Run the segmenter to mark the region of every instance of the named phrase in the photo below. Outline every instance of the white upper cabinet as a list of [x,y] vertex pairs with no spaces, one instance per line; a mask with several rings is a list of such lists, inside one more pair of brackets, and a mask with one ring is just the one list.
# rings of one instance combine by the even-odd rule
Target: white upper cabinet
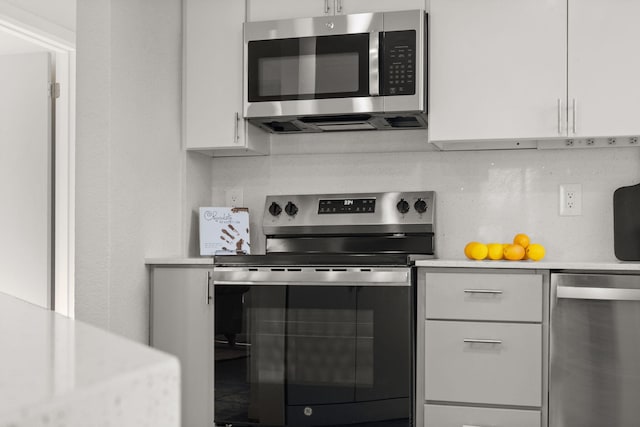
[[512,0],[508,2],[497,0],[431,0],[430,23],[429,140],[444,149],[442,142],[480,140],[503,141],[616,137],[621,136],[636,136],[640,134],[640,75],[637,71],[640,59],[635,53],[640,43],[636,20],[640,13],[640,2],[625,0]]
[[[581,136],[590,137],[640,135],[640,57],[637,53],[640,43],[640,32],[638,28],[638,17],[640,17],[640,2],[627,0],[569,0],[569,9],[568,103],[571,109],[574,99],[576,104],[575,115],[570,109],[568,136]],[[575,134],[573,124],[573,117],[575,117]]]
[[566,7],[565,0],[431,0],[429,14],[430,48],[429,121],[429,141],[517,139],[535,137],[557,137],[561,135],[566,114],[561,111],[566,105]]
[[254,21],[271,20],[306,17],[312,17],[345,14],[416,9],[425,9],[426,0],[398,0],[394,1],[384,0],[247,0],[247,15],[248,21]]
[[199,151],[214,155],[229,155],[260,154],[268,152],[269,134],[247,132],[248,123],[243,120],[243,25],[245,18],[245,2],[239,1],[183,0],[184,28],[183,63],[184,75],[183,98],[184,130],[185,149]]
[[394,1],[384,0],[335,0],[335,6],[336,14],[348,14],[370,12],[381,12],[401,10],[420,9],[425,9],[425,0],[398,0]]
[[307,17],[313,17],[334,14],[335,7],[334,0],[247,0],[247,21],[253,21],[274,20]]

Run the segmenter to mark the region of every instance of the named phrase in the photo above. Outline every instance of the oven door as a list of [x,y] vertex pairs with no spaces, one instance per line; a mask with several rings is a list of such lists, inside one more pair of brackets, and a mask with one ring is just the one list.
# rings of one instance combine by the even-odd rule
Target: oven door
[[383,13],[367,13],[363,14],[245,23],[245,39],[246,91],[245,118],[334,114],[343,114],[382,111],[383,101],[379,94],[379,41],[383,20]]
[[215,422],[220,424],[272,426],[412,426],[413,413],[414,373],[413,349],[414,345],[414,289],[409,268],[364,269],[267,269],[215,268],[214,275],[216,317],[215,378]]

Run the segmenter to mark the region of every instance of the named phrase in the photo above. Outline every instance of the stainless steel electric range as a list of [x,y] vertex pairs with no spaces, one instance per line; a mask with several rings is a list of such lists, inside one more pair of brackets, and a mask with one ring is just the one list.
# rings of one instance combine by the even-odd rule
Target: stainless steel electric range
[[215,421],[216,425],[298,427],[307,426],[414,427],[415,409],[415,307],[416,284],[414,260],[434,256],[434,191],[271,196],[266,197],[263,227],[266,238],[266,255],[228,255],[215,257],[213,279],[215,294]]

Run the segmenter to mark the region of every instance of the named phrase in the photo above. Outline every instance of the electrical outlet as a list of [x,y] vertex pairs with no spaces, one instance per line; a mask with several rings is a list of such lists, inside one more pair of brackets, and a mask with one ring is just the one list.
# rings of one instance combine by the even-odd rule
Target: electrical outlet
[[560,216],[581,216],[582,200],[582,184],[562,184],[559,188],[559,194]]
[[234,188],[225,191],[225,198],[227,207],[243,207],[243,190],[240,188]]

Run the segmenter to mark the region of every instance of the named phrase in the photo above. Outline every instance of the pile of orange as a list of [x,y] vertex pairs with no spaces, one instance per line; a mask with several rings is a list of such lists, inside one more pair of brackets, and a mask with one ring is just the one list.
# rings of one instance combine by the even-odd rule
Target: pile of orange
[[520,260],[527,260],[540,261],[545,255],[545,249],[543,245],[535,243],[530,243],[530,237],[523,233],[519,233],[514,236],[513,243],[492,243],[486,244],[474,241],[467,244],[463,250],[468,259],[479,260],[489,259],[492,260],[502,260],[502,259],[515,261]]

